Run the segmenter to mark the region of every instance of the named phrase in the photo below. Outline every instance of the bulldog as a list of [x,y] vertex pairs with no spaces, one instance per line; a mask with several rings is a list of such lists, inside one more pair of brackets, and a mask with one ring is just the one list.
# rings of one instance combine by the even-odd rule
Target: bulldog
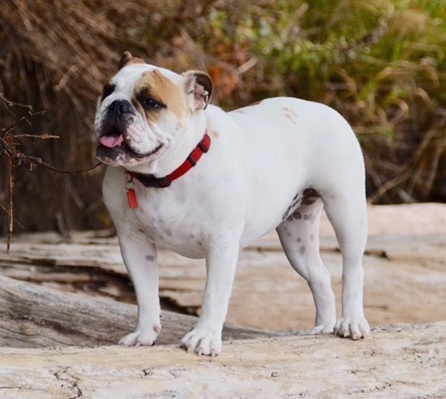
[[[103,182],[103,198],[116,228],[123,260],[134,285],[138,304],[138,318],[135,330],[120,340],[121,345],[154,345],[161,330],[157,254],[157,247],[162,246],[186,257],[205,258],[207,275],[200,318],[195,327],[182,340],[180,345],[188,351],[203,355],[217,356],[222,350],[222,334],[240,251],[250,242],[275,228],[291,266],[309,283],[316,309],[314,334],[332,333],[355,340],[369,335],[370,328],[363,311],[363,273],[362,260],[367,238],[367,216],[364,161],[359,144],[350,126],[336,111],[322,104],[291,98],[272,98],[229,112],[208,103],[214,86],[208,74],[192,70],[181,74],[151,65],[125,51],[119,63],[119,71],[105,85],[99,99],[94,123],[98,141],[97,158],[108,165]],[[320,258],[318,234],[323,207],[334,229],[343,257],[342,316],[336,321],[335,300],[328,271]]]

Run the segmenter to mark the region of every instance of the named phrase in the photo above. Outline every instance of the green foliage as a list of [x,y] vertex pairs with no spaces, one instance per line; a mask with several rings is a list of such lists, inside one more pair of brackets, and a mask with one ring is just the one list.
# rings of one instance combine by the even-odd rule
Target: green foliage
[[[270,1],[264,0],[253,4],[231,1],[209,3],[197,19],[184,21],[182,27],[206,53],[215,55],[217,66],[209,65],[210,72],[224,68],[218,62],[228,62],[227,73],[215,73],[214,79],[224,95],[216,98],[222,106],[232,107],[246,99],[254,101],[267,96],[288,95],[323,102],[334,107],[352,123],[365,149],[369,168],[369,186],[373,192],[372,199],[392,202],[425,199],[427,193],[434,195],[446,176],[442,174],[441,165],[446,163],[444,153],[445,146],[446,102],[445,78],[446,9],[442,0],[284,0]],[[247,63],[255,67],[244,68]],[[208,29],[202,30],[203,23]]]

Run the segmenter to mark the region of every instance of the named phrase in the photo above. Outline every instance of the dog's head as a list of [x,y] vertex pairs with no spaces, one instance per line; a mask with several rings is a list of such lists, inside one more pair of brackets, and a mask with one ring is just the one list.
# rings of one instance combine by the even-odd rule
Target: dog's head
[[189,71],[180,75],[165,69],[146,64],[143,60],[132,56],[129,52],[125,52],[121,58],[118,73],[107,82],[99,99],[95,120],[95,130],[99,142],[96,153],[97,158],[104,163],[115,166],[133,167],[160,159],[170,149],[185,142],[192,121],[197,121],[196,115],[206,108],[212,91],[212,81],[206,73],[198,71]]

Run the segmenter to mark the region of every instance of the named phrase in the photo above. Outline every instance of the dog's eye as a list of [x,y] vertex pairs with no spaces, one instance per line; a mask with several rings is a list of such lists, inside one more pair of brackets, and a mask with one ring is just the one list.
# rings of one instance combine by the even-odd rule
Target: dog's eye
[[104,87],[103,89],[102,96],[102,100],[103,100],[107,97],[113,93],[116,87],[114,84],[107,83]]
[[166,107],[165,106],[163,103],[162,103],[150,97],[144,97],[139,100],[144,109],[149,110],[158,110]]

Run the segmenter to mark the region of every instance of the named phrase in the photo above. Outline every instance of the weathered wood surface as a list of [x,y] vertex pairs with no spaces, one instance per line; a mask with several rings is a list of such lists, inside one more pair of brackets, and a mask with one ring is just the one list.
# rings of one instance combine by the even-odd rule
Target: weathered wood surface
[[126,348],[114,346],[90,348],[75,347],[47,349],[25,349],[5,348],[0,351],[0,396],[4,399],[71,399],[76,398],[109,399],[171,398],[180,399],[200,398],[204,399],[251,398],[356,398],[395,398],[444,399],[446,395],[446,322],[417,325],[397,325],[375,330],[370,338],[357,342],[326,336],[285,337],[226,342],[223,353],[216,359],[201,358],[171,346],[161,346],[150,348]]

